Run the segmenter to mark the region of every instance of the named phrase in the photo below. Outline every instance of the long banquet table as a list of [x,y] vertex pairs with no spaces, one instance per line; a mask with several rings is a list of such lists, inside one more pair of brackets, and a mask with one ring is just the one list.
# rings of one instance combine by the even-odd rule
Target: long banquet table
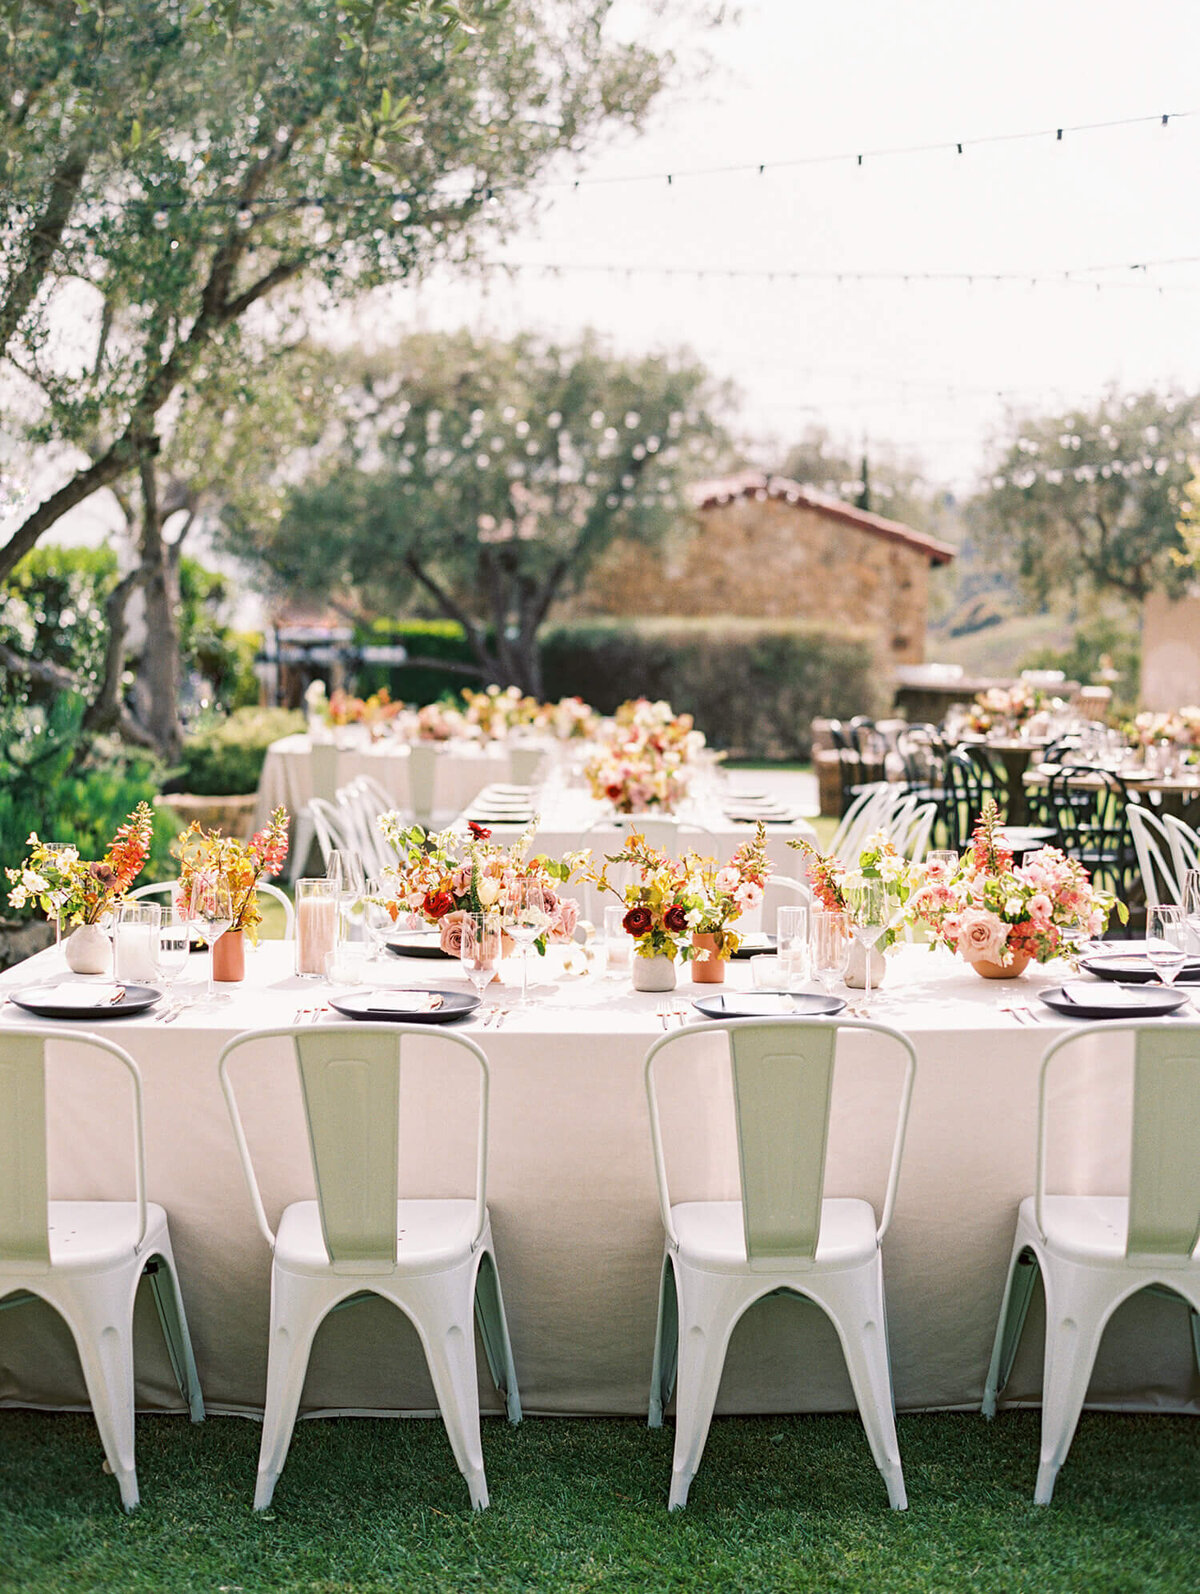
[[[483,1045],[491,1068],[489,1200],[524,1407],[531,1413],[644,1413],[662,1246],[643,1085],[644,1052],[663,1033],[657,998],[601,976],[567,977],[556,953],[535,965],[530,1009],[512,1008],[501,1027],[460,1026]],[[925,948],[906,947],[891,961],[878,1018],[910,1032],[920,1058],[895,1218],[884,1249],[895,1394],[900,1409],[971,1407],[980,1399],[1018,1202],[1034,1188],[1038,1060],[1069,1019],[1023,1024],[1001,1007],[1064,975],[1061,966],[998,987]],[[260,1412],[264,1396],[270,1257],[253,1219],[216,1074],[218,1049],[242,1029],[286,1023],[329,992],[291,975],[291,947],[269,942],[248,957],[246,981],[221,1008],[190,1010],[168,1027],[147,1016],[95,1024],[134,1054],[144,1078],[149,1197],[167,1209],[206,1400],[214,1412]],[[834,1333],[815,1308],[778,1297],[755,1306],[733,1335],[718,1411],[847,1410],[853,1403]],[[431,1411],[435,1404],[412,1328],[378,1300],[330,1316],[317,1338],[303,1401],[307,1412]],[[1200,1410],[1200,1392],[1183,1304],[1143,1295],[1121,1308],[1102,1345],[1089,1401],[1113,1407]],[[127,1198],[127,1131],[101,1075],[69,1042],[52,1048],[51,1194],[79,1198]],[[470,1182],[471,1141],[454,1112],[474,1099],[457,1067],[435,1060],[420,1041],[406,1083],[401,1189],[431,1195],[461,1193]],[[269,1216],[313,1192],[297,1080],[286,1042],[271,1042],[237,1076]],[[895,1096],[895,1074],[856,1037],[841,1068],[831,1132],[830,1194],[882,1196]],[[665,1110],[675,1196],[733,1193],[728,1080],[711,1036],[690,1085],[670,1075]],[[83,1406],[82,1377],[64,1326],[38,1303],[0,1314],[0,1405]],[[1127,1168],[1128,1061],[1116,1039],[1091,1056],[1079,1151],[1065,1160],[1059,1189],[1120,1191]],[[151,1302],[139,1299],[137,1340],[138,1404],[149,1409],[180,1409]],[[1036,1401],[1040,1388],[1040,1306],[1034,1306],[1008,1396]],[[392,985],[462,985],[449,963],[390,959],[382,972]],[[63,973],[54,949],[5,974],[0,991]],[[517,972],[509,964],[487,1001],[512,1007]],[[499,1408],[480,1357],[484,1409]],[[0,1030],[29,1020],[5,1002]],[[684,978],[676,995],[685,1004],[701,992]],[[731,987],[746,985],[746,964],[731,965]],[[202,960],[184,978],[199,984]]]

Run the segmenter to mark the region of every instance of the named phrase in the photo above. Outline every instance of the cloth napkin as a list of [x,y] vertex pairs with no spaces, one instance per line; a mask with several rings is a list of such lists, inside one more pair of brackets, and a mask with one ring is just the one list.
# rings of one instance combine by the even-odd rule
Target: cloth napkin
[[1146,1006],[1146,989],[1152,990],[1157,987],[1127,987],[1111,982],[1101,987],[1086,981],[1067,981],[1062,988],[1063,994],[1069,1001],[1084,1005],[1137,1009]]
[[66,982],[39,987],[37,994],[39,1002],[58,1006],[85,1009],[110,1006],[119,1001],[125,995],[125,986],[113,983],[84,984],[77,982]]
[[422,1013],[435,1011],[443,1006],[444,999],[440,993],[415,990],[371,991],[368,1000],[368,1010],[374,1012],[399,1013]]
[[786,995],[764,993],[739,995],[726,999],[729,1007],[734,1010],[738,1016],[769,1016],[792,1015],[795,1011],[795,1006],[790,997]]

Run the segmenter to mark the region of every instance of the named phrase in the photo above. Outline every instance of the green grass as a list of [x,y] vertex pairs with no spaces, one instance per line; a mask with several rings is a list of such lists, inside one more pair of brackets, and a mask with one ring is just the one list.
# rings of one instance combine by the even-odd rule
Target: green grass
[[328,1420],[300,1423],[272,1510],[258,1517],[250,1511],[259,1429],[245,1420],[216,1418],[195,1429],[182,1418],[141,1418],[137,1436],[142,1508],[124,1517],[89,1418],[3,1411],[0,1415],[0,1589],[25,1591],[348,1590],[650,1590],[991,1591],[1006,1594],[1124,1594],[1128,1591],[1195,1591],[1200,1582],[1200,1435],[1194,1417],[1085,1415],[1050,1509],[1032,1506],[1039,1414],[1005,1412],[991,1425],[974,1415],[909,1415],[898,1423],[911,1510],[892,1514],[856,1418],[836,1416],[716,1420],[686,1512],[666,1513],[672,1434],[631,1420],[529,1420],[515,1431],[497,1419],[484,1423],[484,1447],[493,1508],[472,1516],[441,1425],[426,1421]]

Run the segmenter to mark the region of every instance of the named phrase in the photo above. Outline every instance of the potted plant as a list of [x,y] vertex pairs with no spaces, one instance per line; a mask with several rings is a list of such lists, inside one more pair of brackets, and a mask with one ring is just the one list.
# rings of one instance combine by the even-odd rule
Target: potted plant
[[1042,848],[1015,867],[1012,854],[1004,845],[999,813],[994,799],[986,797],[970,849],[953,872],[936,862],[923,867],[910,903],[914,916],[930,928],[934,944],[944,945],[960,955],[984,978],[1019,977],[1033,959],[1042,964],[1057,956],[1076,953],[1080,941],[1102,935],[1113,910],[1125,924],[1129,910],[1110,893],[1094,889],[1083,866],[1053,847]]
[[34,831],[26,841],[30,852],[22,867],[5,871],[13,886],[9,893],[9,904],[22,909],[33,899],[47,916],[73,928],[63,944],[68,966],[76,973],[106,973],[110,959],[109,939],[102,922],[125,896],[145,864],[153,833],[153,813],[149,804],[141,802],[117,830],[101,861],[82,861],[75,847],[42,842]]
[[288,814],[282,805],[271,814],[269,825],[247,843],[193,823],[173,843],[172,851],[181,863],[176,898],[181,912],[187,915],[195,881],[199,877],[228,886],[234,916],[230,928],[218,938],[213,947],[213,979],[228,983],[242,981],[245,973],[245,938],[255,944],[261,916],[256,892],[260,881],[278,874],[286,860],[288,848]]

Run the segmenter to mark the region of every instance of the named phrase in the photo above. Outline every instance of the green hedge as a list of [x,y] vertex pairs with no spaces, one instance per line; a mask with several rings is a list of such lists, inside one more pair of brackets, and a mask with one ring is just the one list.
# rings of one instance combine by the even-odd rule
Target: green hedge
[[668,699],[676,710],[692,713],[711,744],[735,756],[774,759],[806,759],[811,753],[811,720],[817,716],[848,717],[882,708],[882,678],[872,635],[804,623],[743,620],[627,619],[576,622],[548,630],[541,640],[546,696],[578,694],[606,713],[624,700],[642,695]]
[[211,721],[187,739],[184,746],[182,767],[172,777],[165,790],[203,795],[238,795],[256,792],[267,749],[271,743],[285,736],[305,729],[305,717],[301,712],[282,709],[256,707],[238,709],[224,718]]
[[[474,666],[475,661],[463,629],[456,621],[408,619],[404,620],[379,620],[356,631],[355,640],[358,645],[402,644],[413,657],[447,661]],[[448,695],[457,696],[464,687],[483,684],[480,675],[436,668],[362,664],[355,671],[356,692],[365,697],[385,686],[394,699],[420,705],[435,702]]]

